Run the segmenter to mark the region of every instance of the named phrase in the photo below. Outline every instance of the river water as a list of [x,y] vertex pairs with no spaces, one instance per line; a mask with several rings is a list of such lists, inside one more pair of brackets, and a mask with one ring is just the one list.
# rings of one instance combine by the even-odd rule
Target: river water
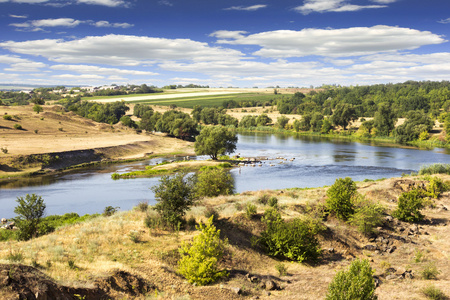
[[[450,152],[445,149],[422,150],[393,147],[349,141],[324,139],[319,137],[291,136],[254,133],[250,134],[239,134],[236,153],[246,157],[265,157],[269,160],[262,160],[261,166],[235,168],[231,172],[235,180],[235,192],[266,189],[277,189],[297,187],[317,187],[333,184],[338,177],[350,177],[355,181],[396,177],[419,170],[422,165],[450,162]],[[115,172],[122,173],[144,168],[148,165],[158,163],[161,159],[157,160],[103,166],[35,179],[25,179],[12,185],[0,185],[0,217],[10,218],[14,216],[14,208],[17,204],[15,200],[19,197],[34,193],[43,197],[47,206],[46,215],[74,212],[81,214],[101,213],[106,206],[120,207],[121,210],[128,210],[142,201],[147,201],[151,204],[155,202],[153,192],[149,189],[158,183],[159,178],[142,178],[119,180],[111,180],[111,174]],[[275,159],[280,156],[286,159]]]

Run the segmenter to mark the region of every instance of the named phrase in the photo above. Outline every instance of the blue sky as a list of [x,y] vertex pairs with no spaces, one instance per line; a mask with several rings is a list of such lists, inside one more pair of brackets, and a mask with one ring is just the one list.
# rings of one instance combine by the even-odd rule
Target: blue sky
[[63,85],[146,84],[160,86],[171,84],[198,84],[216,87],[318,86],[325,84],[358,85],[403,82],[407,80],[450,80],[450,0],[244,0],[238,1],[226,0],[0,0],[0,83]]

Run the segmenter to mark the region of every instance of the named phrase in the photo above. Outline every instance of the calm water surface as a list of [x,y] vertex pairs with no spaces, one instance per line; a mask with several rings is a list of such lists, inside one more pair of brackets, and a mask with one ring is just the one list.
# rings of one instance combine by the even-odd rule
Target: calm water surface
[[[401,176],[401,174],[416,171],[423,165],[437,163],[450,163],[450,154],[447,149],[421,150],[379,146],[347,141],[325,139],[318,137],[300,137],[266,134],[240,134],[236,152],[243,156],[256,156],[267,157],[269,160],[263,160],[262,166],[236,168],[231,171],[235,181],[236,193],[249,190],[276,189],[295,187],[318,187],[332,184],[338,177],[350,177],[356,181]],[[21,187],[4,185],[0,187],[0,217],[10,218],[14,216],[13,211],[18,197],[33,193],[43,197],[47,206],[47,215],[74,212],[81,214],[101,213],[106,206],[120,207],[123,211],[130,209],[141,201],[148,201],[151,205],[155,200],[150,188],[158,183],[159,178],[142,178],[112,181],[111,176],[113,172],[123,173],[138,169],[143,169],[147,165],[157,163],[161,160],[150,161],[98,167],[55,176],[20,181]],[[283,156],[286,160],[274,159]]]

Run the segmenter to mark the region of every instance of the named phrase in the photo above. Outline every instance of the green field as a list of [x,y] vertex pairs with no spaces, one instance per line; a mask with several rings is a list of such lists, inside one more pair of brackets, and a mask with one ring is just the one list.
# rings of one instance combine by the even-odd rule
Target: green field
[[167,106],[173,103],[179,107],[188,108],[192,108],[196,105],[199,105],[203,107],[216,107],[222,105],[223,101],[228,100],[233,100],[237,102],[248,101],[255,101],[266,102],[273,99],[279,99],[282,95],[250,93],[244,93],[240,94],[221,95],[201,96],[191,96],[180,98],[154,99],[131,101],[128,103],[134,103]]

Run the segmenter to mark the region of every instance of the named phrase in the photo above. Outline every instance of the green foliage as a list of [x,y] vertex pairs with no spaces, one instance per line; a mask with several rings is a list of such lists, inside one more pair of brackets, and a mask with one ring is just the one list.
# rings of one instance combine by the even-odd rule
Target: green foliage
[[6,258],[8,260],[12,262],[23,262],[24,258],[23,252],[20,250],[11,250],[11,248]]
[[39,104],[35,104],[33,107],[33,111],[37,113],[38,114],[43,111],[42,105],[41,107]]
[[324,118],[320,131],[321,133],[325,134],[329,133],[332,128],[332,124],[328,118]]
[[[180,111],[174,110],[170,110],[163,113],[160,117],[155,123],[155,130],[160,132],[167,133],[168,135],[186,140],[191,140],[198,134],[197,127],[197,123],[191,118],[189,114]],[[159,116],[156,113],[152,116]]]
[[442,192],[444,192],[448,190],[449,188],[449,186],[442,181],[439,177],[433,176],[428,179],[429,183],[427,187],[427,192],[430,196],[434,198],[438,198]]
[[94,214],[90,215],[88,214],[80,216],[76,213],[67,213],[63,215],[52,215],[42,218],[38,228],[39,234],[42,235],[47,234],[54,231],[56,228],[68,225],[84,222],[100,215],[98,214]]
[[257,213],[257,209],[255,205],[250,203],[247,203],[246,208],[245,206],[246,211],[245,209],[246,216],[248,219],[252,219],[256,214]]
[[133,115],[139,118],[141,118],[146,114],[150,112],[151,112],[150,116],[152,115],[154,111],[153,108],[148,105],[138,103],[138,104],[135,105],[133,111]]
[[28,194],[24,197],[18,197],[16,201],[19,204],[15,207],[14,211],[18,216],[14,219],[17,227],[19,228],[18,239],[23,240],[28,240],[38,235],[38,227],[44,214],[46,206],[42,197],[35,194]]
[[379,203],[375,203],[360,196],[355,204],[355,210],[354,214],[349,217],[349,223],[357,227],[359,231],[366,235],[370,234],[374,232],[374,228],[382,225],[383,221],[383,214],[385,210],[383,206]]
[[12,120],[13,119],[11,115],[5,114],[4,116],[3,114],[3,119],[6,120]]
[[137,128],[138,126],[134,120],[132,120],[130,116],[126,115],[120,118],[120,122],[125,126],[132,128]]
[[154,206],[154,208],[160,216],[165,224],[173,229],[178,228],[183,221],[183,218],[187,210],[193,205],[196,198],[193,176],[185,176],[185,173],[181,173],[171,176],[161,176],[159,185],[152,187],[152,190],[155,194],[157,202]]
[[446,164],[439,163],[430,165],[424,166],[422,166],[419,171],[419,175],[424,175],[443,174],[449,174],[450,176],[450,164]]
[[419,111],[410,111],[407,115],[407,120],[401,125],[397,127],[394,131],[397,142],[403,143],[414,140],[419,138],[419,135],[423,132],[428,132],[432,129],[434,122],[426,113]]
[[328,292],[325,299],[328,300],[353,300],[357,299],[364,300],[370,300],[377,299],[375,292],[375,283],[372,276],[374,272],[370,266],[368,260],[361,260],[357,259],[352,262],[348,270],[343,270],[338,272],[333,279],[328,288]]
[[178,272],[187,279],[190,283],[194,283],[200,285],[205,285],[214,282],[220,278],[226,276],[227,272],[224,270],[219,270],[218,263],[223,256],[225,247],[227,244],[227,240],[220,240],[220,231],[213,224],[213,217],[210,217],[205,225],[201,224],[197,228],[202,232],[194,238],[192,244],[183,244],[180,250],[181,258],[178,263]]
[[349,123],[353,121],[357,120],[357,114],[353,105],[346,103],[339,103],[336,107],[336,108],[331,117],[331,122],[336,126],[342,126],[344,130],[345,130]]
[[422,289],[421,291],[426,298],[433,300],[447,300],[448,298],[443,291],[433,285],[431,285]]
[[281,116],[277,118],[277,121],[276,126],[281,129],[284,129],[287,124],[288,124],[289,120],[290,119],[285,116]]
[[384,103],[380,103],[380,104],[377,111],[374,116],[373,123],[374,126],[376,130],[376,134],[379,136],[389,136],[390,132],[394,130],[397,119],[394,112],[389,105],[390,104]]
[[10,230],[0,230],[0,242],[12,240],[16,240],[17,239],[17,235],[16,231]]
[[268,203],[270,196],[268,194],[264,194],[258,198],[258,202],[261,204],[265,205]]
[[205,197],[215,197],[221,195],[228,195],[234,193],[234,180],[230,173],[226,170],[222,168],[207,168],[201,170],[197,173],[196,178],[195,188],[196,196],[200,198]]
[[81,98],[74,97],[69,99],[61,100],[60,103],[62,103],[66,109],[72,111],[77,114],[86,118],[92,119],[97,122],[112,124],[118,123],[121,118],[129,109],[129,108],[124,101],[102,104],[102,103],[86,101],[81,101]]
[[424,219],[424,215],[420,211],[424,206],[423,195],[423,191],[416,189],[412,190],[401,194],[398,200],[398,205],[397,209],[393,212],[393,216],[400,220],[408,222],[418,222]]
[[236,144],[238,139],[235,133],[225,127],[219,126],[207,126],[202,129],[200,133],[196,138],[195,145],[195,153],[198,155],[209,155],[212,159],[217,160],[218,155],[223,155],[228,153],[232,153],[236,148]]
[[23,129],[21,125],[22,124],[15,123],[17,124],[14,124],[13,128],[14,126],[14,129],[21,130]]
[[148,201],[141,201],[141,203],[140,201],[136,207],[137,210],[141,212],[147,212],[147,211],[149,207]]
[[116,213],[119,209],[119,207],[107,206],[104,210],[102,214],[103,216],[107,217],[111,216]]
[[321,226],[315,221],[311,219],[296,219],[286,222],[282,219],[280,214],[275,208],[270,208],[266,210],[262,219],[266,226],[266,230],[262,232],[259,242],[268,255],[281,258],[285,258],[300,262],[307,261],[316,261],[320,255],[320,246],[316,236],[321,231]]
[[335,214],[338,219],[347,220],[354,212],[354,206],[353,202],[357,194],[357,190],[356,185],[351,178],[347,177],[344,179],[340,178],[336,179],[335,183],[327,190],[327,196],[326,205],[329,211]]
[[285,264],[281,263],[280,263],[276,265],[275,266],[275,267],[279,274],[279,276],[286,276],[287,274],[287,268]]
[[204,216],[208,219],[210,219],[212,217],[213,222],[216,222],[219,218],[220,216],[216,209],[212,207],[208,207],[205,209]]
[[271,118],[267,116],[268,115],[264,113],[260,115],[256,118],[256,125],[259,126],[265,126],[271,123],[272,121],[272,119]]
[[239,127],[246,128],[255,127],[256,125],[256,116],[247,115],[243,117],[239,123]]
[[271,196],[273,197],[270,197],[267,204],[271,207],[276,208],[277,208],[278,204],[278,200],[275,196]]
[[441,273],[437,268],[436,264],[433,262],[431,262],[424,266],[424,267],[422,271],[421,272],[422,278],[426,280],[430,280],[432,279],[437,280],[437,276]]

